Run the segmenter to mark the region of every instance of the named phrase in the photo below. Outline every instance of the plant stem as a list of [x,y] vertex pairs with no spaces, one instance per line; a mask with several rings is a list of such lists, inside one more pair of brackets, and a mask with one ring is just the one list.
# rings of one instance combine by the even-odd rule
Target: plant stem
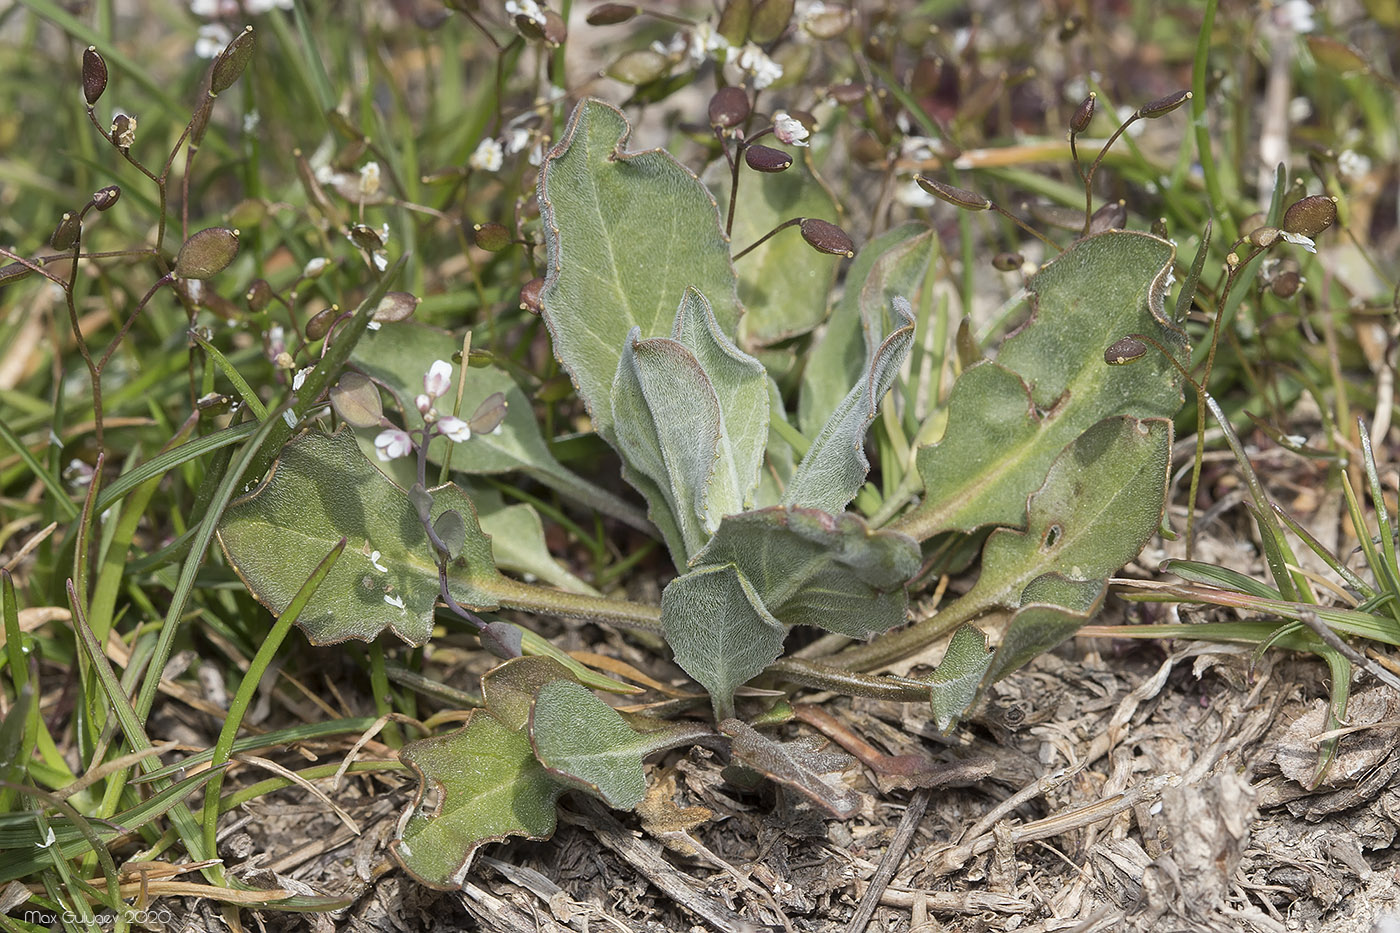
[[540,613],[554,614],[604,623],[635,630],[660,633],[660,607],[636,602],[573,593],[525,583],[502,576],[490,582],[488,592],[497,599],[501,607]]

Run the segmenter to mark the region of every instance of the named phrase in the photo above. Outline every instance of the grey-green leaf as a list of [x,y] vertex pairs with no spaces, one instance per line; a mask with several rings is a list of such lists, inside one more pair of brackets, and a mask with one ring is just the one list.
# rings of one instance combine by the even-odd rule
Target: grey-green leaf
[[588,689],[571,680],[555,680],[542,686],[536,696],[530,719],[530,737],[536,756],[552,776],[598,797],[613,808],[632,809],[644,798],[646,787],[642,758],[648,745],[645,739],[627,725],[619,714]]
[[877,414],[879,405],[907,356],[914,337],[914,316],[908,302],[899,296],[890,302],[896,327],[876,348],[867,370],[829,417],[799,465],[784,494],[784,504],[814,508],[833,513],[841,512],[861,488],[869,469],[869,462],[864,453],[865,434]]
[[985,635],[973,625],[964,624],[953,635],[943,658],[929,679],[931,708],[937,728],[943,732],[949,731],[976,696],[984,674],[994,658],[988,651]]
[[764,607],[757,594],[732,564],[694,570],[672,581],[663,592],[661,618],[662,629],[678,664],[709,692],[719,720],[732,715],[734,690],[758,674],[781,654],[786,629]]
[[1107,591],[1107,580],[1074,581],[1057,574],[1047,574],[1032,581],[1021,594],[1021,606],[1012,617],[983,680],[984,687],[1010,674],[1038,655],[1053,648],[1072,635],[1098,612]]
[[717,204],[695,175],[663,150],[625,151],[629,128],[622,113],[606,103],[590,100],[578,104],[559,143],[547,156],[540,172],[538,195],[546,238],[548,270],[541,300],[556,354],[571,374],[601,436],[612,437],[611,387],[627,334],[637,326],[644,338],[666,333],[687,286],[696,288],[710,301],[722,331],[733,334],[742,311]]

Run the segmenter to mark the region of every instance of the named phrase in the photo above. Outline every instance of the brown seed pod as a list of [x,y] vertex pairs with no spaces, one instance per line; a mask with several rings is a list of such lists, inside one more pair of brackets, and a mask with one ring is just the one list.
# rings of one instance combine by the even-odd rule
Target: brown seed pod
[[77,242],[81,229],[81,219],[79,213],[69,212],[64,212],[51,237],[50,244],[55,250],[67,251]]
[[239,243],[237,230],[221,227],[214,227],[197,232],[184,242],[177,255],[174,272],[178,277],[193,279],[207,279],[226,268],[237,255]]
[[1138,109],[1137,114],[1140,118],[1153,119],[1166,115],[1177,109],[1193,96],[1190,90],[1180,90],[1149,102]]
[[339,314],[339,309],[333,305],[312,316],[306,323],[306,335],[308,340],[318,340],[325,337]]
[[545,281],[541,276],[532,279],[521,288],[520,295],[520,308],[536,315],[540,315],[543,310],[541,294]]
[[398,291],[392,291],[385,294],[373,313],[373,320],[382,323],[389,323],[403,321],[412,316],[420,301],[417,297],[408,292]]
[[83,52],[82,69],[82,84],[84,96],[89,109],[96,103],[106,89],[108,82],[108,70],[104,59],[94,46],[90,46]]
[[727,0],[722,11],[715,30],[720,35],[732,46],[736,48],[743,45],[748,35],[753,9],[753,0]]
[[1251,231],[1248,236],[1249,241],[1256,247],[1265,248],[1270,246],[1277,242],[1282,232],[1278,228],[1270,226],[1260,226]]
[[1281,299],[1290,299],[1299,291],[1303,283],[1303,278],[1297,270],[1288,269],[1279,273],[1270,281],[1269,286],[1272,294]]
[[273,292],[271,286],[265,279],[259,278],[252,283],[245,293],[245,299],[250,310],[254,313],[261,313],[270,304],[273,297]]
[[113,119],[110,128],[110,138],[117,147],[125,150],[134,145],[137,126],[137,119],[134,115],[118,114]]
[[760,145],[752,145],[745,149],[745,162],[753,170],[765,173],[776,173],[784,171],[793,164],[793,159],[789,154],[781,150]]
[[234,38],[215,60],[210,75],[210,95],[218,95],[233,85],[243,73],[253,53],[255,44],[253,28],[250,24],[239,35]]
[[672,64],[668,57],[652,49],[636,49],[624,53],[605,70],[608,76],[628,84],[637,85],[647,84],[662,77],[668,73]]
[[592,26],[619,24],[630,20],[640,12],[640,8],[634,5],[608,2],[595,7],[588,12],[585,20]]
[[1125,229],[1127,219],[1126,202],[1121,199],[1117,201],[1106,203],[1093,213],[1090,218],[1089,231],[1092,234],[1114,229]]
[[468,421],[469,426],[474,434],[488,434],[495,430],[504,420],[508,412],[508,405],[505,395],[500,392],[494,392],[481,403]]
[[121,194],[121,188],[116,185],[110,185],[98,190],[92,196],[92,203],[95,209],[103,213],[117,203]]
[[924,190],[949,203],[964,209],[976,211],[988,210],[991,206],[990,200],[974,192],[947,184],[923,175],[917,175],[916,181]]
[[749,40],[758,44],[765,45],[778,39],[786,30],[791,20],[795,5],[794,0],[758,0],[754,7],[749,26]]
[[1281,227],[1289,233],[1313,238],[1332,225],[1337,220],[1337,207],[1334,198],[1322,195],[1315,195],[1305,197],[1293,203],[1285,212]]
[[1077,135],[1085,132],[1090,124],[1095,112],[1096,92],[1090,92],[1073,114],[1069,123],[1071,131]]
[[851,25],[854,19],[852,11],[848,7],[827,3],[818,11],[809,12],[802,22],[802,27],[809,35],[819,40],[830,40],[842,35]]
[[855,255],[854,243],[848,234],[838,226],[829,222],[815,218],[806,218],[800,224],[801,235],[806,242],[819,252],[851,258]]
[[844,106],[850,106],[863,100],[868,92],[868,87],[862,83],[846,83],[833,86],[826,92],[835,102]]
[[994,256],[992,263],[993,267],[999,271],[1006,272],[1012,272],[1021,268],[1024,262],[1024,257],[1019,252],[1001,252]]
[[739,86],[728,86],[718,90],[710,99],[708,107],[708,117],[712,126],[728,129],[741,125],[748,117],[751,111],[751,106],[747,93]]
[[1142,341],[1133,337],[1124,337],[1113,344],[1105,351],[1104,358],[1109,365],[1122,365],[1134,362],[1146,355],[1149,347]]

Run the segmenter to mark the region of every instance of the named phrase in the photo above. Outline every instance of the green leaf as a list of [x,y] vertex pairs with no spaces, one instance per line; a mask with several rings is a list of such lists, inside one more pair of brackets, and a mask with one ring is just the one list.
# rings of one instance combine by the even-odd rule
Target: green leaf
[[560,663],[550,658],[526,656],[512,659],[499,665],[481,676],[481,687],[484,705],[496,719],[512,731],[524,730],[529,721],[531,707],[540,688],[551,682],[563,680],[575,681],[575,677]]
[[615,809],[632,809],[644,798],[646,789],[642,758],[650,748],[650,742],[627,725],[619,714],[588,689],[570,680],[556,680],[542,686],[537,693],[530,720],[530,735],[536,756],[553,777],[599,798]]
[[[740,259],[735,265],[739,276],[738,293],[746,309],[741,328],[745,346],[766,345],[810,331],[820,323],[826,313],[829,294],[840,260],[817,253],[793,230],[782,232]],[[761,175],[741,168],[740,196],[735,211],[731,240],[739,249],[756,241],[779,224],[794,217],[813,217],[839,224],[843,217],[827,189],[812,171],[810,152],[798,149],[792,166],[782,173]],[[719,159],[707,169],[703,178],[727,212],[732,176],[727,162]]]
[[932,712],[938,730],[946,733],[973,701],[986,671],[994,658],[988,651],[985,635],[973,625],[964,624],[953,635],[943,658],[928,680]]
[[661,529],[678,567],[705,544],[724,516],[743,510],[757,488],[768,426],[768,379],[761,363],[741,352],[720,330],[708,304],[698,292],[687,288],[676,317],[672,337],[641,340],[639,327],[629,333],[612,387],[615,442],[625,462],[627,479],[648,499],[651,517]]
[[[347,548],[297,622],[315,645],[354,639],[369,641],[388,628],[409,644],[420,645],[427,641],[440,588],[433,550],[408,495],[367,461],[348,430],[329,435],[313,431],[294,438],[284,449],[267,480],[253,492],[230,504],[217,531],[223,551],[255,597],[274,613],[280,615],[329,549],[344,536]],[[452,563],[451,590],[460,603],[479,608],[495,607],[497,600],[491,587],[501,579],[493,563],[490,541],[479,527],[472,502],[451,484],[431,490],[433,518],[450,509],[460,513],[465,527],[463,553]]]
[[[459,888],[476,850],[486,843],[521,835],[537,841],[551,837],[556,825],[556,802],[565,787],[553,779],[536,759],[525,731],[509,729],[484,709],[473,710],[465,726],[451,733],[410,743],[401,750],[399,758],[419,775],[420,790],[390,848],[404,869],[423,884],[442,889]],[[436,790],[437,804],[429,810],[425,797],[429,787]]]
[[594,596],[601,595],[594,588],[576,576],[555,560],[546,543],[541,518],[529,503],[506,505],[500,494],[494,490],[473,487],[468,494],[477,507],[480,527],[491,538],[492,554],[498,569],[523,575],[528,579],[532,576],[562,590]]
[[946,529],[968,531],[987,524],[1022,526],[1026,520],[1026,496],[1040,486],[1051,463],[1068,443],[1095,423],[1112,416],[1171,417],[1182,401],[1177,371],[1155,351],[1133,365],[1113,366],[1104,363],[1103,350],[1131,332],[1149,335],[1176,353],[1184,347],[1183,335],[1163,317],[1163,302],[1174,254],[1172,244],[1147,234],[1114,231],[1083,239],[1046,265],[1029,282],[1033,317],[1003,344],[995,364],[976,365],[964,372],[950,394],[948,428],[942,442],[919,450],[916,463],[925,485],[924,503],[893,526],[921,540]]
[[886,321],[893,297],[916,295],[937,252],[938,240],[926,223],[906,223],[869,241],[856,256],[846,276],[845,289],[822,334],[808,356],[803,375],[798,407],[798,425],[805,434],[815,434],[864,371],[868,370],[884,332],[895,325]]
[[629,126],[620,111],[605,103],[591,100],[578,104],[558,145],[547,155],[540,173],[538,195],[546,239],[548,270],[541,300],[556,354],[571,375],[600,435],[612,438],[611,386],[628,333],[636,326],[644,338],[666,333],[686,288],[695,287],[711,302],[721,330],[732,334],[742,313],[735,276],[715,199],[689,170],[664,151],[625,152]]
[[719,720],[733,714],[733,690],[758,674],[781,654],[786,630],[764,607],[761,600],[733,564],[696,569],[672,581],[662,593],[661,626],[678,665],[708,690]]
[[995,606],[1018,607],[1028,586],[1043,574],[1054,573],[1072,581],[1101,581],[1133,559],[1160,525],[1166,495],[1172,428],[1170,420],[1117,417],[1102,420],[1073,441],[1054,461],[1041,488],[1030,500],[1027,530],[998,529],[989,537],[983,553],[982,570],[974,587],[957,602],[982,609]]
[[1033,580],[1022,593],[1020,600],[1021,606],[1012,617],[982,682],[984,688],[1018,669],[1034,657],[1054,647],[1071,636],[1100,610],[1107,588],[1106,580],[1073,581],[1057,574],[1047,574]]
[[890,301],[896,327],[878,346],[861,378],[832,413],[800,463],[784,494],[783,504],[802,506],[833,513],[842,512],[862,485],[869,470],[869,462],[864,453],[865,434],[877,414],[879,405],[907,356],[914,337],[914,316],[908,302],[901,296]]
[[862,639],[904,623],[907,605],[906,582],[916,574],[922,558],[917,543],[903,534],[870,530],[862,518],[850,512],[835,516],[816,510],[782,506],[727,516],[710,544],[695,559],[696,566],[734,565],[771,615],[784,624],[808,624]]

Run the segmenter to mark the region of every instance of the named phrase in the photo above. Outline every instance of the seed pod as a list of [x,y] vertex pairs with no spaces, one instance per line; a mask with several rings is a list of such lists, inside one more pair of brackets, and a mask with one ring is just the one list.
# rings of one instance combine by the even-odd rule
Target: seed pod
[[253,32],[253,27],[249,24],[239,35],[234,38],[215,60],[211,70],[209,95],[218,95],[233,85],[243,73],[253,53],[255,44]]
[[976,193],[938,181],[923,175],[916,175],[916,181],[924,190],[949,203],[964,209],[976,211],[988,210],[991,206],[990,200]]
[[1313,238],[1333,224],[1337,218],[1337,207],[1334,199],[1323,195],[1313,195],[1301,199],[1293,203],[1285,212],[1281,227],[1289,233]]
[[92,203],[95,209],[100,212],[104,212],[116,204],[120,197],[121,193],[120,187],[116,185],[110,185],[98,190],[92,196]]
[[1069,123],[1071,132],[1077,135],[1085,132],[1090,124],[1095,112],[1096,92],[1091,92],[1078,107],[1072,116]]
[[809,35],[819,40],[831,40],[843,34],[853,23],[853,12],[847,7],[824,3],[819,10],[809,11],[802,21],[802,27]]
[[1024,262],[1024,257],[1019,252],[1002,252],[993,257],[992,263],[993,267],[999,271],[1006,272],[1012,272],[1020,269]]
[[505,395],[500,392],[495,392],[486,398],[478,407],[468,421],[469,426],[474,434],[488,434],[495,430],[504,420],[508,411],[508,405]]
[[329,400],[336,413],[345,421],[354,427],[367,428],[379,426],[383,417],[382,399],[378,388],[368,376],[356,371],[345,371],[329,392]]
[[601,4],[589,11],[585,20],[591,25],[611,25],[618,24],[628,21],[637,15],[640,10],[636,5],[609,2]]
[[1125,229],[1127,216],[1126,202],[1121,199],[1117,201],[1106,203],[1093,213],[1090,218],[1089,231],[1092,234],[1112,229]]
[[1350,45],[1328,36],[1311,35],[1306,38],[1309,50],[1318,63],[1341,74],[1364,72],[1370,71],[1370,67],[1360,52]]
[[205,95],[191,117],[189,124],[189,146],[192,151],[197,150],[201,145],[209,124],[212,113],[214,98],[209,95]]
[[672,63],[668,57],[652,49],[636,49],[623,54],[606,69],[607,76],[632,85],[642,85],[658,79],[669,72]]
[[1165,218],[1160,217],[1153,221],[1150,228],[1150,232],[1154,235],[1162,239],[1169,239],[1169,233]]
[[513,241],[510,232],[504,225],[497,223],[487,223],[473,225],[473,236],[475,244],[479,247],[489,252],[499,252],[511,245]]
[[244,296],[251,313],[258,314],[265,310],[273,298],[273,292],[271,286],[265,279],[260,278],[251,283]]
[[362,250],[372,253],[377,250],[383,249],[384,243],[377,231],[365,224],[353,224],[349,231],[350,239]]
[[536,277],[525,284],[520,290],[520,308],[536,315],[542,314],[543,308],[541,297],[541,293],[545,283],[543,277]]
[[794,10],[794,0],[761,0],[754,6],[749,25],[749,40],[758,44],[765,45],[778,39],[786,30],[791,20]]
[[745,149],[745,162],[750,168],[763,173],[776,173],[784,171],[793,164],[793,158],[788,154],[780,150],[760,145],[752,145]]
[[226,268],[237,257],[239,231],[221,227],[214,227],[197,232],[184,242],[180,249],[175,262],[175,274],[181,278],[207,279]]
[[546,43],[552,47],[559,47],[567,40],[567,27],[562,17],[552,9],[546,9],[545,14],[545,22],[542,28],[543,37]]
[[1277,274],[1269,284],[1271,292],[1277,297],[1285,300],[1293,297],[1299,290],[1304,281],[1302,276],[1296,270],[1288,269]]
[[84,96],[89,109],[96,103],[106,89],[108,82],[108,70],[105,61],[94,46],[90,46],[83,52],[82,69],[82,84]]
[[1282,232],[1278,228],[1270,226],[1262,226],[1256,228],[1250,232],[1248,239],[1255,247],[1266,248],[1277,242]]
[[806,242],[819,252],[851,258],[855,255],[854,243],[846,232],[834,224],[815,218],[806,218],[800,224],[801,235]]
[[397,291],[392,291],[387,293],[377,306],[373,314],[373,321],[387,323],[403,321],[412,316],[421,300],[409,292]]
[[1139,339],[1132,337],[1124,337],[1113,344],[1105,351],[1104,358],[1109,365],[1122,365],[1134,362],[1145,356],[1148,350],[1147,345]]
[[446,555],[450,559],[455,561],[466,544],[467,530],[465,521],[460,513],[456,510],[449,509],[441,513],[433,522],[434,533],[442,545]]
[[333,305],[315,314],[307,321],[305,329],[308,340],[318,340],[324,338],[339,315],[339,308]]
[[24,264],[19,262],[13,262],[0,267],[0,287],[16,282],[31,274],[32,270]]
[[134,144],[137,125],[137,118],[133,115],[117,114],[112,121],[110,128],[110,138],[117,147],[124,150],[128,149]]
[[81,218],[78,213],[70,212],[64,212],[51,237],[50,244],[55,250],[67,251],[77,242],[81,229]]
[[715,30],[720,35],[732,46],[736,48],[743,45],[748,34],[753,10],[752,0],[728,0],[722,11]]
[[720,89],[711,97],[708,107],[708,116],[712,126],[729,129],[742,124],[748,117],[751,111],[751,105],[747,94],[741,87],[729,86]]
[[1160,117],[1170,113],[1192,98],[1192,92],[1188,90],[1180,90],[1173,93],[1151,101],[1138,109],[1137,114],[1140,118],[1151,119]]
[[857,103],[864,99],[868,91],[868,87],[861,83],[847,83],[833,86],[828,91],[828,96],[837,103],[846,107]]

